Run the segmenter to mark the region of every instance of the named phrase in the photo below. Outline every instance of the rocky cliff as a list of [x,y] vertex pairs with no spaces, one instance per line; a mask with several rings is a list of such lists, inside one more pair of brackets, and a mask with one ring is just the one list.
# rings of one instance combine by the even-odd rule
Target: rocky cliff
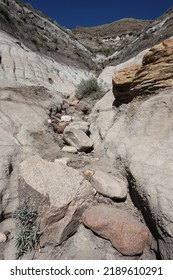
[[146,28],[153,21],[136,20],[138,19],[126,18],[128,19],[123,19],[112,23],[94,27],[82,27],[78,26],[72,30],[78,40],[84,45],[99,59],[110,56],[114,53],[121,50],[125,45],[129,44],[137,38],[144,28]]
[[[123,47],[116,60],[117,52],[111,57],[103,58],[102,67],[110,63],[114,65],[105,67],[98,78],[107,93],[94,106],[90,99],[78,100],[75,95],[76,86],[84,79],[93,76],[98,67],[94,61],[91,52],[75,39],[73,33],[64,29],[28,5],[23,5],[20,1],[0,0],[0,156],[0,259],[116,259],[172,259],[172,177],[172,92],[173,86],[172,67],[173,39],[162,40],[162,35],[167,38],[171,36],[172,9],[154,22],[132,22],[133,31],[143,30],[136,41],[123,39],[121,43]],[[120,30],[116,27],[119,37],[123,32],[124,20]],[[149,37],[145,40],[145,31]],[[127,54],[130,45],[132,51]],[[118,61],[125,61],[117,66]],[[127,48],[123,45],[127,40]]]
[[172,108],[172,101],[173,84],[172,69],[173,39],[168,39],[157,45],[152,48],[142,56],[142,62],[139,58],[132,59],[126,63],[114,69],[115,73],[113,76],[113,91],[108,92],[101,101],[97,103],[90,116],[92,137],[95,145],[95,149],[109,160],[115,168],[117,168],[126,175],[130,185],[130,191],[132,199],[137,208],[141,210],[148,226],[157,242],[156,249],[162,259],[172,259],[173,230],[172,225],[172,197],[173,193],[172,186]]
[[91,58],[87,49],[74,38],[73,34],[68,32],[68,30],[64,29],[54,21],[44,15],[40,12],[33,9],[31,5],[24,4],[20,1],[10,0],[0,0],[0,26],[1,30],[5,31],[9,34],[13,36],[32,50],[39,52],[50,57],[57,61],[62,62],[81,68],[88,69],[92,67],[94,70],[95,66]]

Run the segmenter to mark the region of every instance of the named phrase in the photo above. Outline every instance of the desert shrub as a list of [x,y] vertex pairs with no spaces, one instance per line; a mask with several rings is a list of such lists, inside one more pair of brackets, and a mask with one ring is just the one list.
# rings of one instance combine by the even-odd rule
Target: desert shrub
[[17,221],[19,225],[18,230],[15,237],[16,253],[16,258],[19,259],[26,253],[30,250],[30,251],[36,247],[39,242],[40,232],[40,227],[38,222],[37,221],[38,213],[31,206],[28,201],[24,201],[23,203],[18,206],[13,215],[14,217]]
[[90,98],[94,100],[94,99],[98,99],[102,97],[104,94],[104,92],[102,88],[102,85],[98,83],[97,79],[94,77],[92,77],[86,80],[82,79],[80,83],[78,85],[76,91],[76,96],[78,99],[87,98],[89,97]]

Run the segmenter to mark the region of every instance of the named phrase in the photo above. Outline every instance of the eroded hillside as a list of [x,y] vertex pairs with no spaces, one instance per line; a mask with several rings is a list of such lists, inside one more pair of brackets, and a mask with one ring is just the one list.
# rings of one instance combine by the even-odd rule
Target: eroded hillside
[[22,42],[33,51],[39,52],[50,57],[57,61],[81,68],[87,69],[91,68],[95,69],[95,65],[91,58],[87,49],[83,45],[76,41],[74,37],[70,32],[70,36],[67,30],[63,28],[55,22],[38,11],[34,10],[31,5],[24,4],[20,1],[10,0],[0,0],[0,28],[20,41],[19,43]]
[[[82,33],[75,36],[82,36],[82,40],[91,40],[94,48],[99,50],[100,44],[97,40],[99,35],[104,46],[118,43],[121,48],[111,55],[95,58],[91,52],[75,39],[72,31],[67,31],[31,7],[15,0],[0,0],[0,178],[0,259],[76,259],[131,260],[172,259],[173,230],[172,225],[172,125],[172,96],[173,82],[172,69],[173,43],[172,38],[162,41],[172,35],[172,25],[173,13],[171,9],[154,22],[144,22],[126,19],[113,24],[91,29],[82,29]],[[80,81],[94,76],[96,81],[102,82],[103,92],[99,92],[99,96],[106,95],[97,102],[87,94],[85,98],[75,93]],[[96,64],[93,59],[99,60],[101,73],[98,80],[95,74]],[[91,31],[93,39],[89,39]]]

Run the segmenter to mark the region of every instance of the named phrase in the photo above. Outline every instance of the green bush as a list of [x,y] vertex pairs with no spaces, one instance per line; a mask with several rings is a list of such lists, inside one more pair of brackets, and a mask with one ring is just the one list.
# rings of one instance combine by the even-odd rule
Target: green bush
[[90,98],[94,100],[96,99],[100,99],[104,94],[104,92],[102,88],[102,85],[98,83],[97,79],[94,77],[92,77],[86,80],[82,79],[80,83],[81,84],[78,84],[76,91],[76,97],[79,99],[86,98]]
[[40,227],[36,220],[37,220],[38,215],[37,211],[33,210],[31,206],[27,201],[24,201],[23,203],[19,205],[13,215],[17,221],[19,225],[17,233],[15,239],[15,243],[17,251],[16,254],[16,258],[19,259],[28,251],[34,249],[39,242],[40,232]]

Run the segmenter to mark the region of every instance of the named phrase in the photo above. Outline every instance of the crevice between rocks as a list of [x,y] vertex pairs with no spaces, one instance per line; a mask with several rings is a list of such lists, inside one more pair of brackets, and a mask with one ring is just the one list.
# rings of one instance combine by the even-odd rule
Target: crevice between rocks
[[147,199],[144,202],[144,200],[137,191],[136,189],[137,183],[131,172],[127,166],[126,165],[127,179],[129,183],[129,194],[132,201],[134,205],[141,213],[143,217],[145,222],[151,233],[157,243],[157,250],[156,248],[152,248],[154,251],[158,260],[162,258],[161,257],[158,248],[158,240],[162,238],[157,229],[155,220],[154,219],[149,207]]

